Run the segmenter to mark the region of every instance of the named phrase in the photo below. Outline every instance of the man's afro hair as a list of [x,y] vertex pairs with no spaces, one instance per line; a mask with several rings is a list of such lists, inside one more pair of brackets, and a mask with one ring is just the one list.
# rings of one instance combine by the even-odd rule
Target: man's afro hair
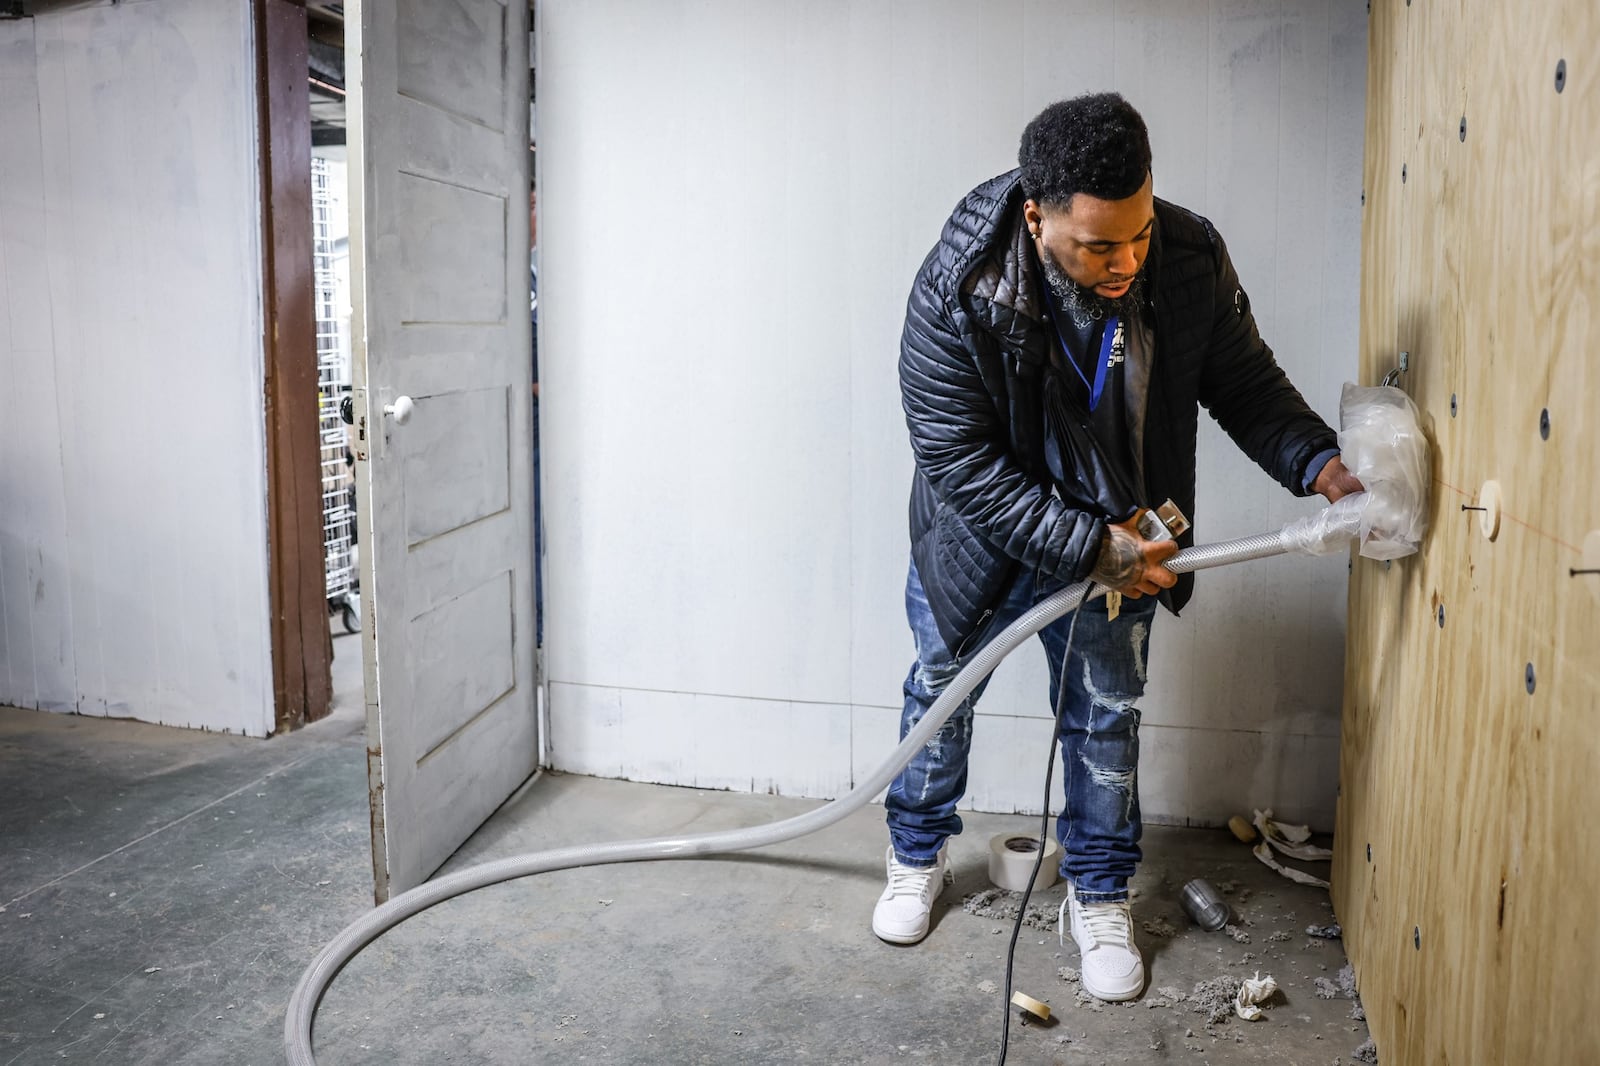
[[1018,156],[1023,190],[1028,197],[1041,205],[1066,206],[1074,194],[1081,192],[1101,199],[1122,200],[1139,191],[1150,171],[1152,157],[1146,125],[1136,109],[1118,93],[1100,93],[1080,96],[1052,104],[1031,121],[1023,132]]

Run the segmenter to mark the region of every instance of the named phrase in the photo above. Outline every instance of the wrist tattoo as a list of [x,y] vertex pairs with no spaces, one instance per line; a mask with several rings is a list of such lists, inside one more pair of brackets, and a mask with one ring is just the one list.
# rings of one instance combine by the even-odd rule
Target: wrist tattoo
[[1097,584],[1114,590],[1124,588],[1136,583],[1137,578],[1142,572],[1142,557],[1136,539],[1125,530],[1117,527],[1108,527],[1100,551],[1089,578]]

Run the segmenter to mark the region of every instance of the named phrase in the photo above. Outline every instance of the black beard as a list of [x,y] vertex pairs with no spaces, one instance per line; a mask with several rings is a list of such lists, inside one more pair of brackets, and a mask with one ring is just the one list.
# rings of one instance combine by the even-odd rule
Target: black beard
[[1072,280],[1054,259],[1047,249],[1041,248],[1039,259],[1046,281],[1078,328],[1085,329],[1109,316],[1129,317],[1141,304],[1143,293],[1143,278],[1142,271],[1135,275],[1128,289],[1122,296],[1114,298],[1104,297]]

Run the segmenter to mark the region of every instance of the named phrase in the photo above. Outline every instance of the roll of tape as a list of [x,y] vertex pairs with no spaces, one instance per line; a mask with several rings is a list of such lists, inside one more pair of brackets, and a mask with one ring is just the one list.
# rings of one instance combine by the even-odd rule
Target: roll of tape
[[[1037,838],[1024,834],[998,834],[991,839],[989,847],[989,878],[995,886],[1008,891],[1022,891],[1026,888],[1038,857],[1039,842]],[[1059,875],[1059,866],[1063,853],[1060,844],[1052,838],[1047,844],[1044,858],[1033,886],[1036,891],[1047,888],[1055,883]]]
[[1051,1008],[1046,1004],[1019,991],[1013,993],[1011,1001],[1012,1005],[1038,1018],[1042,1021],[1049,1022],[1051,1015]]

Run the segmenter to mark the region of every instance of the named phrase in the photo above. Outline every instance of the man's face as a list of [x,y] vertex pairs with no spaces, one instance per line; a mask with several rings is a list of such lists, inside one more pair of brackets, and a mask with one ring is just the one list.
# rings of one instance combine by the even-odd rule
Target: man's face
[[1125,296],[1147,257],[1154,224],[1152,181],[1149,176],[1137,192],[1123,200],[1103,200],[1084,193],[1075,194],[1065,207],[1044,207],[1029,199],[1025,204],[1025,218],[1041,257],[1081,287],[1108,301]]

